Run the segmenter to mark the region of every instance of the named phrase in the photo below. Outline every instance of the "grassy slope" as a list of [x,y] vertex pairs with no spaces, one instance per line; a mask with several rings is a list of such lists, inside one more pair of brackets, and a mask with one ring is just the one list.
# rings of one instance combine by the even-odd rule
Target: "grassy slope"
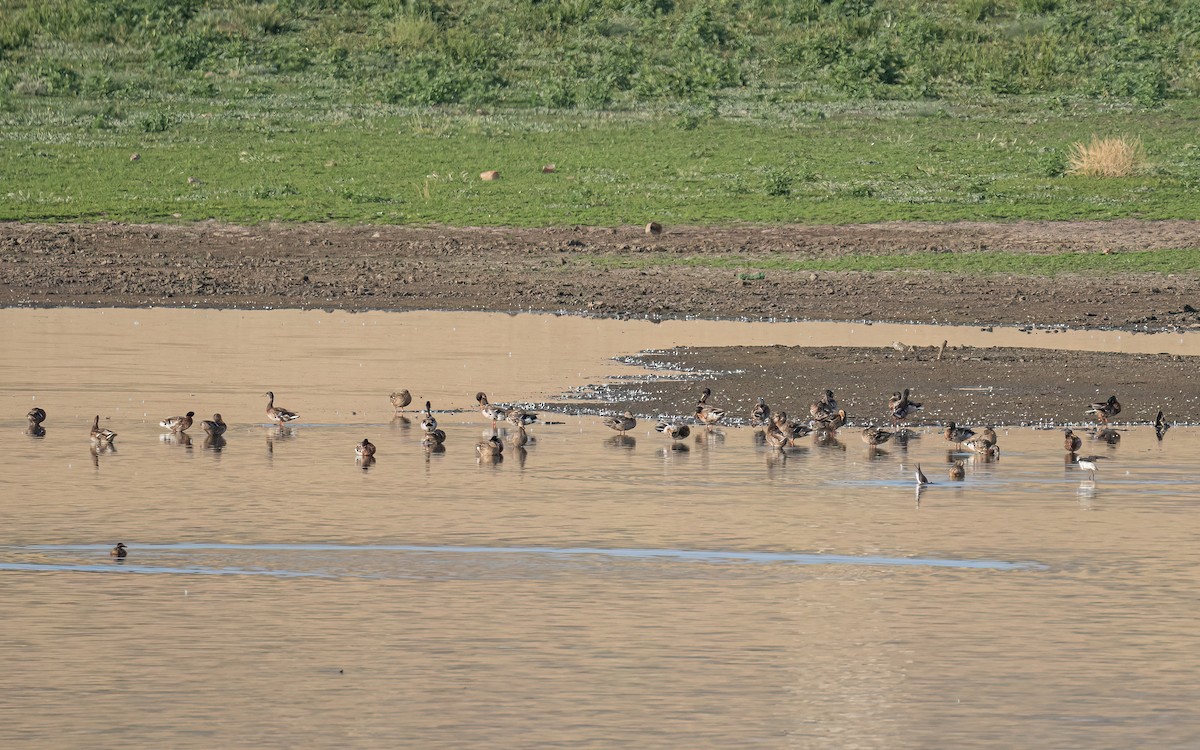
[[[925,3],[855,0],[829,2],[545,0],[541,2],[194,2],[56,0],[45,4],[0,0],[0,220],[264,221],[268,220],[505,225],[776,222],[836,223],[908,220],[1200,218],[1196,33],[1194,3],[957,0]],[[1152,165],[1137,177],[1103,180],[1060,175],[1068,148],[1095,133],[1140,135]],[[483,169],[499,169],[504,179],[488,184],[477,179]],[[1174,255],[1170,262],[1194,268],[1195,255]],[[945,259],[925,258],[919,267],[935,267]]]

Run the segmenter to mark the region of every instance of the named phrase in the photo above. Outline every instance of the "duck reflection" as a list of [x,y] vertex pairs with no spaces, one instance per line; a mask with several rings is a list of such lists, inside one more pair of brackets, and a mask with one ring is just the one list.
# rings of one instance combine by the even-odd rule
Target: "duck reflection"
[[625,435],[615,435],[604,440],[604,445],[611,448],[632,450],[636,447],[637,441],[633,436]]
[[816,446],[844,451],[846,450],[846,446],[839,440],[838,431],[836,430],[819,429],[813,432],[813,442]]
[[184,432],[171,432],[169,433],[164,433],[160,435],[160,441],[168,445],[181,447],[188,450],[192,449],[192,439],[190,435]]
[[202,444],[202,449],[219,453],[224,449],[227,443],[226,439],[221,435],[207,435]]
[[398,414],[392,418],[390,425],[392,429],[401,430],[410,430],[412,426],[412,420],[406,416]]
[[377,460],[374,455],[368,456],[356,456],[355,460],[356,462],[364,472],[369,471],[372,466],[374,466]]
[[678,460],[688,455],[691,449],[687,444],[679,442],[675,442],[663,447],[659,451],[659,456],[666,460]]
[[26,430],[24,432],[25,435],[35,438],[43,438],[46,434],[45,428],[39,423],[30,421],[27,426]]
[[115,444],[105,441],[91,441],[89,448],[90,453],[92,457],[94,467],[99,468],[100,462],[99,460],[101,455],[118,453]]

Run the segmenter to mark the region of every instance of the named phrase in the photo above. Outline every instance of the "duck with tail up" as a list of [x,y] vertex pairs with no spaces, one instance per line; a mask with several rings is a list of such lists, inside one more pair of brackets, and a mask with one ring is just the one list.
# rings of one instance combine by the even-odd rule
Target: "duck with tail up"
[[281,427],[288,422],[298,419],[298,414],[282,407],[278,407],[274,405],[274,394],[271,390],[264,394],[269,400],[265,411],[266,415],[270,421],[277,422]]
[[1156,437],[1160,442],[1171,425],[1165,420],[1163,411],[1159,409],[1154,424]]
[[421,429],[427,434],[437,430],[438,426],[438,422],[432,413],[431,406],[431,402],[427,400],[425,406],[420,424]]
[[117,434],[113,431],[109,429],[100,427],[99,422],[99,415],[96,415],[90,433],[91,441],[98,443],[103,443],[112,444]]
[[932,483],[923,472],[919,463],[918,463],[915,470],[915,478],[917,486],[924,486]]

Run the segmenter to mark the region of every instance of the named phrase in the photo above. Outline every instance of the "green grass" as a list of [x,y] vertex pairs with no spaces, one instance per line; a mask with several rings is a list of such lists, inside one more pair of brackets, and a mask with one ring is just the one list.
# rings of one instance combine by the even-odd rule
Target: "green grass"
[[[518,226],[639,224],[653,219],[669,225],[783,222],[818,223],[1035,219],[1200,218],[1200,163],[1195,135],[1200,103],[1178,101],[1154,110],[1081,106],[1064,114],[1017,107],[886,104],[732,113],[683,129],[666,114],[453,113],[384,109],[371,112],[272,99],[163,108],[125,107],[109,118],[100,103],[0,115],[0,219],[36,221],[316,221]],[[1104,179],[1054,175],[1044,163],[1095,132],[1141,135],[1152,167],[1136,178]],[[485,169],[499,169],[502,180],[483,183],[477,175]],[[546,162],[558,165],[554,175],[540,172]]]
[[1032,254],[1004,252],[935,253],[927,252],[912,252],[889,255],[859,255],[831,258],[759,257],[647,256],[588,256],[582,260],[604,267],[641,269],[659,266],[694,267],[737,272],[741,279],[769,278],[770,271],[928,271],[973,274],[1011,274],[1037,276],[1054,276],[1065,273],[1192,273],[1200,271],[1200,248],[1107,253],[1082,253]]
[[[481,225],[812,223],[1037,219],[1200,218],[1197,124],[1200,120],[1200,4],[1104,0],[468,0],[0,0],[0,221],[315,221]],[[1141,137],[1152,168],[1121,180],[1062,176],[1070,145],[1096,135]],[[477,174],[498,168],[503,179],[484,183]]]

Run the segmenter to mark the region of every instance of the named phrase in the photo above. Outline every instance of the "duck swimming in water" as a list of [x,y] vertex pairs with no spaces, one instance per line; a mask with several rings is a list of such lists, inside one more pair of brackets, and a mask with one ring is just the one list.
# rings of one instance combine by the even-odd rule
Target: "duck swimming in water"
[[126,545],[123,543],[118,543],[110,552],[110,557],[121,558],[125,558],[128,554]]
[[168,417],[160,422],[160,426],[173,432],[180,433],[184,432],[192,426],[195,413],[190,411],[184,416]]
[[1069,453],[1074,453],[1080,449],[1082,445],[1082,439],[1074,434],[1072,429],[1064,429],[1064,449]]
[[90,433],[91,438],[94,442],[111,444],[117,435],[113,430],[99,427],[99,415],[96,415]]
[[376,446],[364,438],[361,442],[355,446],[356,455],[363,458],[369,458],[374,456],[376,452]]

